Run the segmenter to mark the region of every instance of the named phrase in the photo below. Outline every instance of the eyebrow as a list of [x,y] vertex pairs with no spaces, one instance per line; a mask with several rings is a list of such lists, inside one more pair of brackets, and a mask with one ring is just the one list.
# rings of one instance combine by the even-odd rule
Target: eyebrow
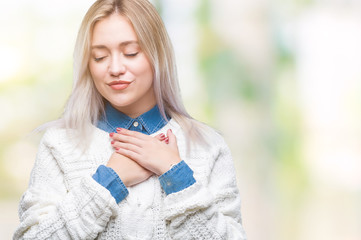
[[[128,41],[125,41],[119,44],[119,47],[123,47],[131,44],[138,44],[138,41],[132,40]],[[106,49],[108,48],[104,45],[95,45],[91,46],[91,49]]]

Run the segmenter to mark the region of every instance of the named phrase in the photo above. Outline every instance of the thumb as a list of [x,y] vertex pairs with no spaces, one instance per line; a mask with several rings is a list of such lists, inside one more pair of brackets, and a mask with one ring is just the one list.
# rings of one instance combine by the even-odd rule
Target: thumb
[[173,133],[171,129],[168,129],[167,132],[167,136],[169,139],[169,145],[174,148],[177,148],[177,141],[176,137]]

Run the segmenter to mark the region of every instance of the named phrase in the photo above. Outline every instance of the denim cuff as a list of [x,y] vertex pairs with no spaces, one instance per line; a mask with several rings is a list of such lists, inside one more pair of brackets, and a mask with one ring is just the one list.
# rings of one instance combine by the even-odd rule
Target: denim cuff
[[196,182],[193,176],[193,172],[191,168],[183,161],[181,161],[181,162],[171,168],[170,170],[163,174],[159,177],[160,183],[163,189],[167,195],[171,194],[172,193],[178,192],[192,185]]
[[123,200],[128,194],[129,193],[126,187],[118,175],[112,168],[104,166],[105,165],[100,165],[97,170],[95,174],[92,176],[94,180],[98,182],[101,185],[110,191],[111,195],[116,199],[117,204]]

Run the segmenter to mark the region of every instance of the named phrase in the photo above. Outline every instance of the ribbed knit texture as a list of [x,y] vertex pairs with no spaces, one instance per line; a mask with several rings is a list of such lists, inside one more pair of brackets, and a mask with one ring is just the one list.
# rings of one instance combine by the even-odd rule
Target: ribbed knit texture
[[91,177],[99,165],[106,164],[113,152],[111,147],[108,133],[99,129],[95,130],[93,136],[86,136],[83,140],[91,142],[88,150],[84,152],[76,148],[65,129],[49,129],[44,135],[40,145],[28,188],[22,197],[19,206],[20,224],[14,235],[14,239],[103,239],[112,240],[127,239],[131,240],[164,239],[200,239],[209,240],[220,239],[229,240],[246,238],[241,222],[240,207],[240,198],[236,183],[235,172],[230,152],[222,137],[211,129],[209,136],[212,148],[206,149],[200,146],[195,146],[187,157],[186,152],[187,142],[180,126],[173,119],[163,128],[154,134],[165,133],[170,127],[176,136],[181,157],[190,167],[194,172],[196,183],[182,191],[166,195],[162,189],[157,176],[153,176],[146,181],[128,189],[130,194],[118,204],[107,189],[100,185]]

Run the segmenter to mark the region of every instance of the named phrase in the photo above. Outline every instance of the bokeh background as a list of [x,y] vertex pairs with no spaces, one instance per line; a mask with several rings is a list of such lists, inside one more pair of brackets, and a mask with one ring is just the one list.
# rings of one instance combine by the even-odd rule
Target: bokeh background
[[[361,1],[354,0],[153,0],[164,20],[175,47],[183,99],[189,112],[196,118],[207,123],[222,132],[232,151],[238,175],[238,182],[243,201],[242,210],[244,226],[249,238],[253,240],[361,240],[361,60]],[[72,54],[78,27],[86,11],[94,1],[84,0],[73,1],[69,0],[0,1],[0,227],[0,239],[10,239],[18,223],[17,206],[21,194],[25,191],[41,134],[30,134],[36,127],[61,115],[63,106],[70,93],[72,82]]]

